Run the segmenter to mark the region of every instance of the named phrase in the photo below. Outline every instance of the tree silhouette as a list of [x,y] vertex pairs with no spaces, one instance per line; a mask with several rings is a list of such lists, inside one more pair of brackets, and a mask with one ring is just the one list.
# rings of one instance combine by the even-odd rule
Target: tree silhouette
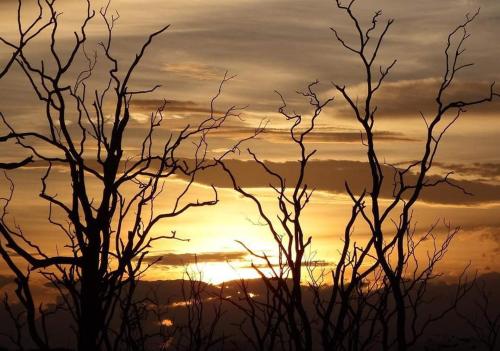
[[[411,317],[407,311],[409,307],[409,293],[416,285],[405,283],[405,270],[408,260],[412,258],[414,245],[411,235],[415,229],[412,216],[414,206],[424,189],[442,184],[457,187],[450,179],[451,172],[439,179],[430,179],[429,172],[432,167],[442,139],[445,134],[469,107],[492,101],[497,94],[493,91],[494,83],[490,86],[486,97],[475,100],[455,100],[447,101],[445,96],[456,79],[456,74],[473,64],[461,61],[464,50],[464,45],[469,36],[468,26],[477,16],[479,11],[471,15],[467,14],[464,22],[458,26],[448,35],[445,51],[445,69],[435,97],[436,111],[433,116],[421,115],[426,127],[426,133],[423,151],[419,159],[402,169],[392,165],[394,172],[389,181],[393,188],[393,194],[388,206],[383,206],[381,195],[382,186],[387,186],[386,176],[382,170],[382,162],[379,158],[374,133],[377,118],[377,107],[372,101],[396,63],[396,59],[385,68],[375,66],[384,39],[393,22],[392,18],[385,23],[378,37],[375,33],[381,11],[376,12],[368,28],[364,29],[352,9],[355,0],[346,5],[337,0],[337,7],[346,13],[353,25],[353,29],[359,38],[358,42],[352,44],[345,41],[335,28],[330,28],[338,42],[349,51],[358,56],[363,66],[365,76],[364,87],[367,95],[357,100],[349,93],[345,86],[334,84],[336,89],[350,107],[363,132],[363,143],[366,148],[367,158],[373,183],[367,188],[368,204],[359,207],[360,216],[370,229],[372,236],[367,247],[373,246],[376,254],[377,262],[384,271],[396,309],[396,344],[398,350],[406,350],[414,341],[407,335]],[[437,262],[449,243],[446,239],[442,248],[433,254]],[[422,274],[431,277],[435,262],[430,262],[429,267]],[[415,182],[407,178],[413,173],[417,174]],[[452,238],[457,229],[450,230]]]
[[[277,320],[286,323],[289,338],[296,350],[311,350],[313,343],[313,334],[310,318],[304,304],[303,290],[301,285],[307,250],[311,243],[312,237],[306,234],[302,225],[301,216],[302,212],[309,202],[314,190],[310,190],[305,182],[305,175],[309,161],[316,151],[308,151],[305,145],[306,138],[314,129],[316,121],[325,106],[334,99],[329,99],[321,101],[314,89],[318,82],[310,83],[306,90],[298,93],[308,99],[313,111],[311,116],[306,117],[295,113],[290,113],[286,110],[287,106],[284,98],[280,95],[283,104],[279,109],[280,114],[291,123],[289,134],[291,140],[298,148],[300,157],[297,166],[297,175],[295,180],[287,183],[287,179],[274,171],[263,161],[259,159],[249,148],[248,151],[258,166],[263,168],[268,175],[272,178],[275,185],[270,185],[277,197],[277,224],[274,220],[274,212],[264,210],[259,197],[242,188],[230,169],[224,162],[219,160],[219,163],[231,179],[234,189],[244,197],[253,201],[257,206],[260,216],[271,233],[278,248],[278,262],[272,262],[266,253],[258,253],[241,243],[252,256],[265,262],[265,267],[269,269],[272,273],[270,278],[256,265],[251,264],[263,280],[266,286],[272,293],[273,300],[277,299],[280,310],[276,313],[285,315]],[[271,327],[266,328],[270,330],[275,330]],[[267,319],[268,323],[274,319]],[[291,280],[290,286],[287,280]]]
[[[309,281],[303,280],[304,250],[311,245],[312,237],[304,232],[300,215],[312,196],[311,185],[305,183],[304,178],[309,160],[315,151],[307,153],[304,143],[308,134],[314,132],[315,120],[329,99],[323,105],[312,90],[316,83],[311,84],[303,95],[309,98],[313,109],[311,123],[305,127],[302,115],[285,113],[285,103],[278,111],[294,123],[290,130],[290,142],[300,146],[297,176],[291,183],[248,149],[258,168],[262,167],[272,180],[270,187],[277,195],[277,208],[272,211],[265,210],[261,199],[239,185],[236,175],[223,161],[221,165],[229,176],[236,191],[256,204],[260,215],[277,245],[277,262],[267,255],[255,252],[242,243],[253,257],[264,261],[264,266],[272,272],[270,279],[257,265],[253,265],[274,297],[278,297],[285,314],[284,320],[293,344],[287,349],[312,350],[313,323],[319,319],[319,332],[324,350],[407,349],[416,344],[429,326],[456,308],[458,303],[472,287],[464,270],[460,276],[454,296],[437,310],[424,317],[420,311],[428,302],[425,297],[429,284],[439,275],[435,267],[444,257],[452,240],[460,229],[444,221],[445,239],[437,238],[439,220],[418,238],[416,224],[413,218],[414,208],[424,189],[444,184],[468,193],[450,179],[452,172],[440,177],[429,175],[443,137],[468,107],[489,102],[497,96],[491,84],[485,97],[474,100],[446,100],[445,96],[455,82],[457,73],[473,65],[461,61],[465,43],[469,36],[468,25],[477,17],[478,12],[466,16],[465,21],[449,33],[444,51],[445,70],[436,93],[436,113],[432,116],[422,116],[426,129],[421,158],[405,166],[388,164],[380,160],[374,129],[377,124],[377,108],[374,99],[396,64],[396,59],[386,67],[378,66],[377,61],[385,38],[394,20],[389,20],[379,30],[379,22],[382,12],[377,10],[366,29],[353,11],[354,0],[345,4],[337,0],[336,5],[352,23],[355,36],[354,44],[349,42],[334,28],[330,28],[334,36],[342,46],[359,59],[363,68],[363,97],[355,96],[344,86],[333,83],[334,88],[350,109],[361,130],[361,142],[365,148],[371,181],[358,195],[353,191],[346,178],[345,189],[353,202],[351,215],[343,232],[341,249],[331,271],[309,264]],[[251,321],[259,320],[253,314],[255,310],[246,293],[245,298],[240,304]],[[304,308],[303,296],[312,290],[317,317],[310,315],[310,308]],[[355,224],[367,226],[370,235],[364,243],[361,238],[354,238]],[[416,256],[424,242],[432,243],[426,251],[427,260]],[[386,187],[393,189],[388,200],[382,196]],[[280,310],[270,303],[261,312],[271,309]],[[392,169],[392,175],[384,174],[384,168]],[[271,326],[264,326],[260,330],[272,330]],[[275,323],[273,319],[267,319],[267,323]],[[277,221],[272,217],[278,213]],[[292,280],[290,289],[288,279]]]
[[[10,195],[5,198],[0,225],[1,238],[0,253],[16,277],[16,294],[26,310],[26,318],[31,336],[39,349],[50,349],[47,333],[37,323],[37,302],[33,300],[30,277],[33,271],[40,273],[60,291],[63,304],[74,320],[77,333],[78,350],[119,349],[123,331],[123,322],[131,311],[136,279],[152,264],[145,264],[144,260],[153,242],[166,239],[179,239],[174,232],[156,235],[153,231],[159,224],[192,208],[213,205],[218,202],[217,190],[213,189],[213,197],[207,200],[189,200],[196,173],[210,164],[206,160],[208,133],[222,126],[227,118],[238,116],[238,110],[234,106],[221,113],[214,109],[224,84],[232,77],[225,76],[211,104],[209,116],[179,129],[171,129],[167,139],[158,140],[155,132],[163,123],[167,100],[151,114],[137,155],[125,152],[131,118],[131,104],[135,98],[154,91],[159,87],[134,89],[130,82],[139,64],[153,40],[167,30],[168,25],[148,36],[128,66],[123,66],[113,53],[113,29],[119,15],[109,15],[109,4],[97,13],[91,7],[90,0],[86,2],[86,16],[68,52],[58,50],[56,38],[61,29],[54,1],[39,1],[40,17],[23,31],[22,15],[18,16],[20,43],[15,45],[2,40],[15,50],[2,72],[2,76],[15,64],[21,68],[33,91],[45,107],[46,133],[26,126],[19,130],[8,116],[0,115],[9,133],[0,137],[1,142],[13,141],[32,155],[20,163],[4,165],[4,168],[25,167],[33,160],[47,168],[41,180],[42,189],[40,195],[50,208],[48,221],[66,235],[65,249],[55,255],[44,251],[31,236],[9,220],[8,207],[15,187],[12,181]],[[170,190],[166,195],[172,200],[172,208],[159,211],[154,208],[155,201],[164,191],[166,181],[175,174],[181,174],[188,179],[181,191]],[[88,24],[97,17],[104,20],[106,35],[93,56],[89,54],[86,46]],[[68,200],[50,192],[50,182],[54,167],[64,167],[69,178]],[[49,32],[48,59],[39,61],[27,52],[28,43],[43,30]],[[181,148],[190,152],[190,160],[180,157]],[[104,88],[92,80],[96,75],[105,81]],[[36,25],[48,16],[49,21],[36,30]],[[113,324],[117,316],[121,316],[122,326]],[[98,66],[102,58],[106,71]],[[13,253],[23,261],[13,259]],[[81,61],[87,63],[82,69]],[[96,185],[98,192],[91,190]]]

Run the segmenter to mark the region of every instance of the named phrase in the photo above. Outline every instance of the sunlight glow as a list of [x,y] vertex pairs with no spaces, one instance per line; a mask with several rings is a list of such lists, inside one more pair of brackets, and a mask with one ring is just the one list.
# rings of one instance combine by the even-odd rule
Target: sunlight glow
[[161,321],[161,325],[165,327],[169,327],[173,326],[173,321],[170,319],[164,319]]
[[[243,261],[233,263],[223,262],[213,262],[199,263],[196,265],[190,265],[187,269],[196,271],[197,269],[201,274],[201,280],[208,283],[216,285],[233,280],[246,279],[252,279],[259,278],[259,274],[253,268],[249,267],[248,263]],[[271,276],[271,272],[270,269],[262,269],[262,272],[267,276]]]

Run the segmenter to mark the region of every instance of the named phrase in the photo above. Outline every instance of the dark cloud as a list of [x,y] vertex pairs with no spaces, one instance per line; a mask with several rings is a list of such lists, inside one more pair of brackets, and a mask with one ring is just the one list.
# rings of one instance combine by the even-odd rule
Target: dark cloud
[[[427,79],[423,79],[387,82],[376,96],[373,102],[374,106],[378,107],[377,112],[377,116],[381,118],[387,117],[392,118],[420,118],[420,112],[430,118],[437,108],[435,100],[437,90],[441,82],[438,79],[431,78]],[[457,81],[451,88],[449,92],[444,95],[443,101],[447,102],[456,101],[472,101],[489,96],[491,82],[463,81]],[[471,107],[469,110],[481,115],[487,115],[498,114],[500,110],[500,101],[497,100],[491,103],[484,104],[479,107]],[[340,117],[352,117],[352,111],[339,95],[337,103],[334,107]],[[354,89],[355,95],[358,89]]]
[[[305,178],[310,188],[335,193],[345,193],[345,181],[349,184],[352,190],[358,193],[368,188],[371,183],[369,165],[365,162],[329,160],[321,161],[310,161]],[[474,195],[466,195],[460,190],[445,184],[441,184],[435,187],[427,188],[422,193],[421,200],[426,202],[433,203],[459,205],[470,205],[484,203],[500,202],[500,186],[488,184],[476,181],[458,180],[451,180],[457,185],[465,189]],[[229,168],[233,171],[241,186],[246,187],[266,187],[274,181],[259,167],[253,162],[232,160],[227,162]],[[197,177],[197,181],[206,184],[212,184],[222,187],[232,187],[229,178],[223,174],[221,170],[213,168],[208,170]],[[297,164],[293,162],[267,162],[268,166],[274,171],[280,174],[287,180],[287,184],[291,186],[297,177]],[[390,166],[382,166],[382,171],[387,179],[381,193],[384,198],[392,198],[392,178],[394,171]],[[410,182],[416,179],[414,175],[410,175],[407,181]],[[429,182],[437,180],[438,176],[431,176]]]
[[438,163],[437,165],[443,168],[454,170],[457,174],[464,175],[470,175],[477,176],[491,180],[494,180],[500,177],[500,163],[483,163],[478,162],[469,164],[447,163]]
[[[333,128],[316,128],[307,138],[307,142],[314,143],[332,143],[336,142],[351,143],[361,143],[362,133],[358,131],[346,131]],[[225,127],[223,128],[212,132],[212,135],[239,140],[252,135],[255,129],[242,127]],[[278,143],[290,143],[291,139],[289,131],[285,129],[267,128],[261,135],[260,137],[268,141]],[[405,141],[412,142],[417,140],[402,133],[387,131],[379,131],[374,133],[377,141]]]
[[[331,267],[335,266],[335,263],[322,260],[318,260],[314,261],[304,261],[302,264],[303,267]],[[243,267],[241,268],[250,268],[265,269],[270,267],[265,263],[253,263]],[[277,268],[279,267],[276,263],[273,267]]]
[[[440,184],[435,187],[425,188],[420,199],[424,202],[454,205],[471,205],[483,203],[495,203],[500,202],[500,185],[486,182],[484,180],[496,180],[500,175],[499,165],[495,163],[478,163],[469,165],[459,164],[435,163],[436,166],[448,171],[456,171],[457,177],[448,178],[452,183],[464,189],[471,194],[466,194],[458,188],[444,184]],[[309,187],[322,191],[341,194],[345,193],[345,183],[347,182],[352,190],[359,193],[368,188],[371,183],[369,164],[365,162],[342,160],[314,160],[309,162],[305,177],[305,180]],[[234,173],[240,185],[244,187],[257,188],[266,187],[275,180],[267,175],[263,169],[251,161],[227,160],[226,164]],[[220,168],[212,167],[198,173],[196,177],[196,182],[206,185],[212,185],[224,188],[232,187],[229,177]],[[282,175],[286,179],[288,187],[292,185],[297,178],[297,163],[289,161],[285,162],[278,162],[266,161],[267,165],[274,171]],[[382,164],[382,170],[385,176],[386,181],[381,193],[384,198],[392,198],[392,178],[394,174],[394,168]],[[43,161],[35,161],[26,166],[27,169],[47,167]],[[413,174],[408,174],[406,179],[408,183],[414,182],[417,177]],[[430,183],[440,179],[438,175],[433,175],[428,178]],[[202,256],[198,256],[199,260],[203,257],[208,258],[207,253]],[[65,171],[65,166],[61,165],[58,169]],[[465,176],[472,176],[465,179],[461,179]],[[397,167],[403,167],[399,163]],[[184,177],[180,173],[178,177]],[[188,163],[192,161],[185,159]]]
[[220,252],[192,253],[182,253],[178,254],[172,253],[166,253],[162,255],[156,255],[148,256],[145,260],[150,263],[159,261],[155,264],[165,266],[182,266],[195,263],[220,262],[242,260],[247,256],[247,252],[241,251],[236,251],[232,252]]

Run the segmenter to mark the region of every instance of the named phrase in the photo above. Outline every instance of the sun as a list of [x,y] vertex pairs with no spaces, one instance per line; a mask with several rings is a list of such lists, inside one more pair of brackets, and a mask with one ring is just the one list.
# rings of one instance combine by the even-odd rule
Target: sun
[[[261,277],[255,269],[251,267],[247,261],[234,261],[230,262],[206,262],[188,265],[186,272],[191,272],[191,277],[197,278],[200,280],[210,284],[217,285],[234,280],[247,279],[255,279]],[[267,276],[271,276],[271,270],[269,268],[260,270]]]

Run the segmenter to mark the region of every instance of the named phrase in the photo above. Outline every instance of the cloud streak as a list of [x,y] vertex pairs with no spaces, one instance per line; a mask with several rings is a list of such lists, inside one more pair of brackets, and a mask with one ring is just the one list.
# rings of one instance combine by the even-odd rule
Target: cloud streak
[[[185,113],[191,114],[196,113],[206,114],[211,112],[209,105],[204,106],[192,101],[172,100],[166,100],[166,104],[165,109],[166,112]],[[158,99],[134,99],[131,103],[131,110],[144,113],[150,113],[155,111],[162,106],[165,101]],[[214,110],[215,113],[221,113],[222,111],[218,110]]]
[[[420,118],[420,112],[430,117],[436,110],[435,97],[442,80],[436,78],[406,80],[387,82],[383,85],[380,91],[374,98],[373,105],[378,107],[377,112],[377,118]],[[457,80],[449,92],[444,97],[443,101],[471,101],[489,96],[489,92],[491,82],[485,81],[463,81]],[[500,110],[500,101],[496,100],[494,102],[471,108],[476,115],[485,116],[498,114]],[[352,117],[352,111],[345,101],[340,96],[336,100],[337,104],[333,106],[338,117]],[[363,94],[363,87],[355,86],[350,90],[359,96]]]
[[198,80],[221,80],[224,74],[224,70],[220,68],[199,63],[171,63],[166,65],[161,69],[168,73],[172,73],[178,76]]
[[194,253],[167,253],[160,255],[152,255],[145,258],[145,262],[151,263],[155,262],[156,265],[167,266],[182,266],[197,263],[221,262],[242,260],[246,258],[248,252],[240,251],[233,251],[231,252],[216,252]]
[[[307,138],[307,142],[314,143],[360,143],[364,134],[358,131],[348,131],[331,128],[316,128],[316,130],[309,134]],[[212,135],[236,140],[240,140],[253,134],[256,129],[248,128],[236,127],[228,128],[227,127],[214,131]],[[289,131],[285,129],[271,128],[266,128],[260,137],[269,142],[290,144],[291,140]],[[400,141],[413,142],[418,140],[402,133],[387,131],[379,131],[374,133],[375,137],[377,141]]]
[[[321,161],[310,161],[304,180],[310,187],[317,190],[340,194],[345,194],[345,183],[347,182],[353,191],[359,193],[368,187],[371,182],[369,166],[366,162],[330,160]],[[500,201],[500,186],[484,183],[479,181],[459,180],[450,180],[455,184],[465,189],[474,195],[467,195],[457,188],[444,184],[424,189],[421,198],[423,202],[452,205],[475,205],[483,203],[496,203]],[[229,168],[233,171],[241,186],[255,188],[267,187],[274,182],[261,168],[251,161],[240,161],[232,160],[227,162]],[[198,182],[209,185],[213,184],[220,187],[231,187],[230,179],[217,169],[210,169],[196,178]],[[280,174],[291,184],[297,177],[297,164],[293,162],[266,162],[271,169]],[[392,184],[389,180],[382,189],[381,195],[385,198],[392,198]],[[388,166],[381,166],[386,179],[392,179],[395,170]],[[411,175],[406,181],[410,182],[415,180],[415,175]],[[437,180],[438,176],[431,176],[429,182]]]

